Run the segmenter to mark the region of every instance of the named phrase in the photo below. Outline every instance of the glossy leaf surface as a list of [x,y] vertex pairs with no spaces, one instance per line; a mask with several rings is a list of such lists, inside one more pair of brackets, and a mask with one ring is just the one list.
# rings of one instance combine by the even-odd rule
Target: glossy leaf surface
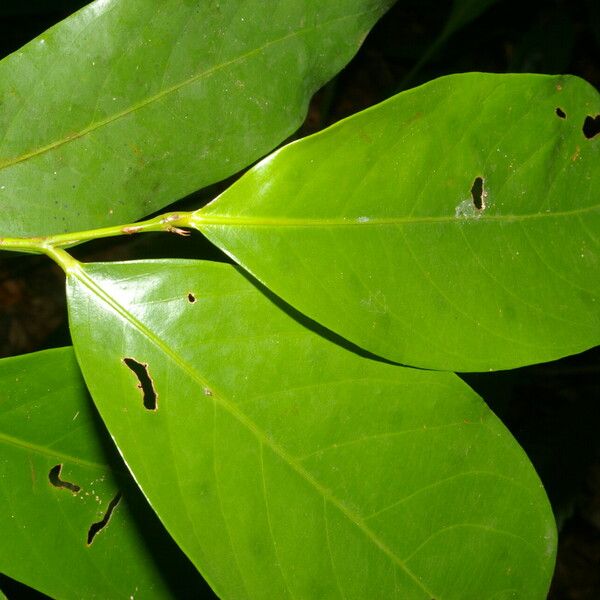
[[311,137],[288,146],[268,157],[196,215],[198,228],[283,299],[308,316],[369,351],[404,364],[454,371],[485,371],[547,361],[591,347],[600,341],[599,239],[600,135],[586,137],[583,125],[600,112],[600,95],[577,77],[475,74],[448,76],[399,95]]
[[[0,571],[54,598],[179,598],[196,597],[203,582],[163,529],[126,473],[85,389],[72,349],[66,348],[0,360]],[[107,522],[102,525],[112,502],[113,509]]]
[[553,566],[555,535],[552,515],[540,483],[522,450],[476,394],[454,374],[413,370],[372,361],[340,347],[301,325],[231,266],[197,261],[151,261],[71,267],[67,282],[71,327],[78,359],[95,402],[137,481],[172,535],[222,598],[354,598],[449,599],[509,597],[531,600],[544,598]]
[[289,0],[284,3],[246,0],[232,2],[164,0],[96,0],[0,63],[0,131],[0,236],[27,236],[71,231],[130,221],[154,211],[199,188],[229,176],[266,153],[296,129],[302,121],[310,96],[351,58],[371,26],[393,0],[343,0],[327,3],[310,0]]

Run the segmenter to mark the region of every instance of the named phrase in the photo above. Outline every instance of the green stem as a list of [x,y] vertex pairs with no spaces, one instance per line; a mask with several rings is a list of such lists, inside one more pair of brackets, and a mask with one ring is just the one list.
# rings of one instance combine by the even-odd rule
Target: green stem
[[68,248],[84,242],[96,239],[146,232],[156,232],[165,231],[184,235],[189,234],[184,228],[191,227],[192,212],[177,212],[175,213],[167,213],[151,219],[130,224],[95,229],[79,232],[53,235],[41,237],[19,238],[0,238],[0,250],[39,254],[46,254],[61,264],[53,250]]
[[80,263],[75,259],[71,255],[61,248],[49,246],[44,250],[44,253],[63,269],[66,275],[80,267]]

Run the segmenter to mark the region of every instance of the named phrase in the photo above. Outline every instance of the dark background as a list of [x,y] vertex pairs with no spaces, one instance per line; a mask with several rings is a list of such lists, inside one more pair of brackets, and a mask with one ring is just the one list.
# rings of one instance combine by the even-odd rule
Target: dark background
[[[578,74],[600,90],[600,0],[499,0],[477,18],[448,38],[417,72],[413,69],[441,32],[452,7],[451,0],[398,0],[397,5],[378,23],[351,64],[316,95],[299,135],[306,135],[405,89],[444,74],[468,71],[562,73]],[[549,598],[556,600],[600,600],[600,428],[600,352],[598,348],[560,361],[505,372],[464,375],[464,379],[484,397],[525,449],[537,469],[552,503],[560,531],[557,567]],[[62,274],[45,258],[0,256],[0,357],[69,344]],[[5,56],[88,2],[81,0],[0,0],[0,58]],[[73,253],[83,260],[106,260],[151,257],[189,256],[227,260],[199,236],[184,240],[171,235],[156,247],[152,234],[141,238],[86,244]],[[0,586],[10,598],[42,596],[0,575]],[[181,201],[178,207],[196,208],[231,182],[225,182]]]

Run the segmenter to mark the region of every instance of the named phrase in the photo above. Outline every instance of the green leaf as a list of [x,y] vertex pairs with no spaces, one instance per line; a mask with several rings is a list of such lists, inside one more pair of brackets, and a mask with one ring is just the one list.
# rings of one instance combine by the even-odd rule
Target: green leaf
[[95,402],[138,482],[169,531],[222,598],[353,598],[450,599],[507,597],[531,600],[545,598],[554,558],[555,533],[552,515],[543,489],[524,453],[477,395],[454,374],[414,370],[369,360],[338,346],[306,328],[229,265],[192,261],[150,261],[133,263],[76,265],[69,269],[68,292],[71,327],[78,359]]
[[[134,482],[127,476],[86,391],[71,348],[63,348],[0,361],[0,532],[0,572],[56,598],[181,598],[196,595],[203,582],[166,533],[139,493]],[[106,524],[101,526],[111,504],[113,509]]]
[[340,0],[332,3],[298,0],[275,4],[258,0],[232,2],[164,0],[139,0],[115,1],[97,0],[51,29],[0,63],[0,205],[0,236],[27,236],[62,232],[130,221],[152,212],[197,189],[231,175],[272,149],[300,125],[311,95],[353,56],[371,26],[394,0]]
[[307,139],[292,144],[266,158],[210,204],[196,213],[196,225],[204,234],[283,299],[313,319],[369,351],[404,364],[454,371],[485,371],[547,361],[592,347],[600,341],[599,239],[600,135],[587,139],[582,127],[600,112],[600,97],[593,88],[578,78],[525,75],[464,74],[445,77],[399,95]]

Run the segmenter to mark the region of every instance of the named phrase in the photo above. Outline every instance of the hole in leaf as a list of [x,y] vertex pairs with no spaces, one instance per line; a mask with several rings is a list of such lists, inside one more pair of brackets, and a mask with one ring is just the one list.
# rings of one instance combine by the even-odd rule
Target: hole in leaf
[[196,302],[196,298],[194,294],[190,292],[187,297],[187,298],[190,303],[194,303]]
[[562,119],[566,119],[567,116],[565,112],[559,107],[558,106],[555,110],[557,116]]
[[62,464],[58,464],[50,469],[49,474],[49,480],[52,485],[59,488],[64,488],[69,490],[74,494],[78,493],[82,489],[77,485],[72,483],[61,479],[60,475],[62,468]]
[[481,212],[485,207],[485,198],[486,194],[484,188],[483,181],[483,177],[476,177],[472,186],[471,191],[472,198],[474,207]]
[[122,495],[120,491],[111,501],[108,506],[107,510],[103,518],[98,522],[92,524],[89,529],[87,537],[87,542],[88,546],[91,545],[95,538],[98,533],[107,526],[110,520],[113,513],[120,501]]
[[594,117],[590,116],[587,116],[584,121],[583,128],[583,133],[587,139],[591,139],[600,133],[600,113]]
[[143,397],[143,405],[148,410],[157,410],[157,394],[154,388],[153,382],[148,371],[148,365],[145,363],[141,363],[132,358],[124,358],[123,360],[126,365],[137,377],[139,382],[137,387],[142,391]]

